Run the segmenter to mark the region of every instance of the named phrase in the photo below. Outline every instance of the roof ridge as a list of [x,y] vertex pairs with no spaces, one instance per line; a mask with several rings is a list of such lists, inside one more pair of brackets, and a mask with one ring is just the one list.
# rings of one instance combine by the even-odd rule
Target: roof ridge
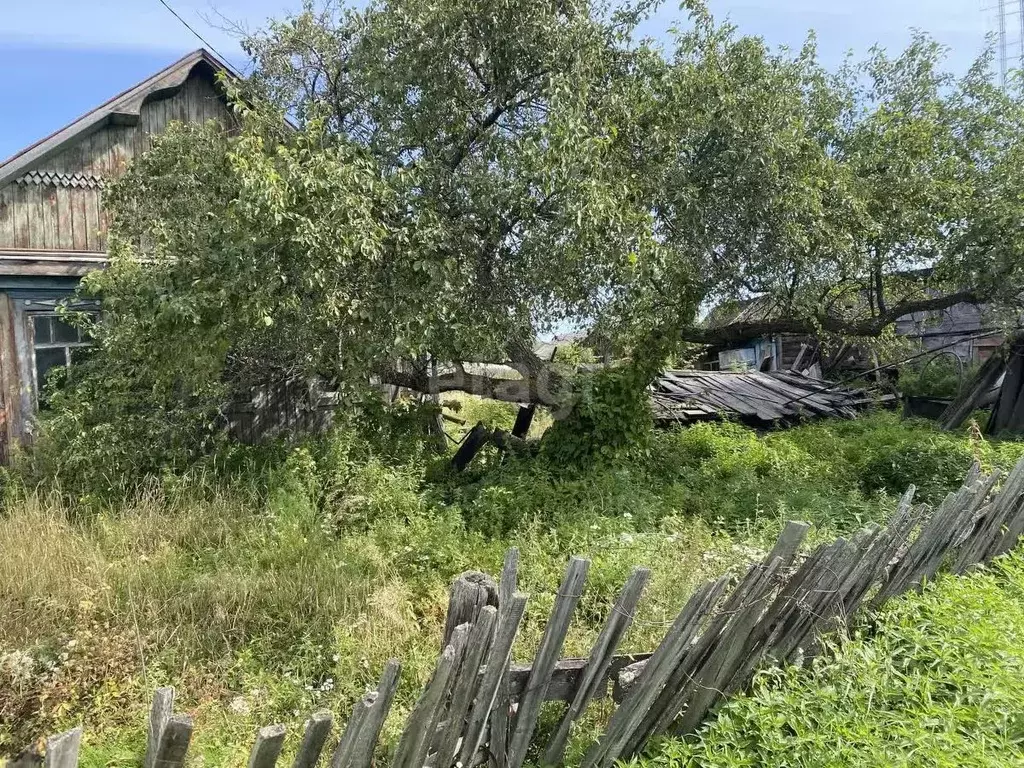
[[197,48],[161,70],[121,92],[57,130],[21,150],[0,164],[0,187],[25,172],[28,166],[53,154],[69,142],[103,126],[112,115],[136,115],[149,96],[160,91],[180,86],[200,62],[205,62],[216,71],[223,71],[233,78],[242,79],[239,73],[205,48]]

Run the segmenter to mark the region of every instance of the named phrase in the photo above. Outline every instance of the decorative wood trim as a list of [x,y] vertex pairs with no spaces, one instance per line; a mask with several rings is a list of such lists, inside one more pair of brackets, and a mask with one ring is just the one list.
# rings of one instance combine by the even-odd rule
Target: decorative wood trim
[[29,184],[54,186],[60,188],[79,188],[100,189],[104,188],[104,178],[98,174],[77,172],[70,173],[42,170],[32,170],[17,179],[15,183],[23,185]]
[[166,92],[178,89],[185,83],[195,67],[204,64],[216,72],[222,71],[235,78],[241,78],[233,69],[204,49],[198,49],[156,74],[115,97],[56,132],[28,147],[0,165],[0,187],[22,176],[33,166],[60,151],[70,142],[81,139],[110,124],[137,124],[143,103]]
[[108,262],[105,254],[96,252],[68,251],[45,251],[12,249],[0,251],[0,276],[35,276],[80,277],[92,271],[105,267]]

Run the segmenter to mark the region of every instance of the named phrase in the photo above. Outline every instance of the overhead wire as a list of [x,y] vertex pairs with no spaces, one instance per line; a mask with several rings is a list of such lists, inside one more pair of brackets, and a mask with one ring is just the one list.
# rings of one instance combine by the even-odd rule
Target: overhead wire
[[191,25],[165,0],[158,0],[159,3],[168,11],[209,50],[225,61],[229,60],[222,54]]

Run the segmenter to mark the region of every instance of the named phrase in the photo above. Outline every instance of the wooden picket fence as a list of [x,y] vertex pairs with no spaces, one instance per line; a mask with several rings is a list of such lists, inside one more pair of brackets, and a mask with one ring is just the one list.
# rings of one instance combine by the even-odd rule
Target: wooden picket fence
[[[582,759],[583,768],[608,768],[618,759],[637,753],[653,735],[693,733],[725,698],[748,687],[756,670],[766,664],[799,663],[821,652],[821,637],[840,628],[858,611],[873,610],[891,598],[916,588],[942,570],[958,574],[1010,550],[1024,531],[1024,460],[1020,461],[996,491],[1000,473],[984,475],[974,466],[960,491],[951,494],[935,509],[913,504],[914,488],[908,490],[888,526],[870,525],[851,537],[821,545],[802,558],[798,553],[810,526],[799,522],[788,523],[765,560],[750,567],[734,586],[728,575],[697,588],[652,654],[625,657],[614,653],[630,625],[650,572],[638,567],[627,580],[587,659],[559,659],[566,633],[585,584],[589,561],[573,557],[566,570],[536,655],[528,667],[509,664],[528,597],[516,589],[518,551],[508,552],[499,582],[479,573],[464,574],[453,583],[443,648],[432,676],[421,694],[387,763],[395,768],[467,768],[488,763],[495,768],[521,768],[525,762],[561,765],[574,725],[594,699],[607,696],[610,682],[616,707]],[[330,768],[370,768],[399,682],[401,664],[395,659],[386,665],[377,688],[357,702],[330,757]],[[173,712],[173,690],[157,690],[150,713],[145,768],[177,768],[185,763],[193,728],[190,716]],[[28,751],[9,765],[75,768],[83,731],[77,728],[46,740],[45,758]],[[311,768],[318,763],[332,729],[332,715],[323,711],[308,719],[293,768]],[[272,724],[259,730],[248,761],[249,768],[273,768],[280,757],[286,728]],[[544,743],[534,743],[542,703],[557,700],[566,702],[561,719]]]

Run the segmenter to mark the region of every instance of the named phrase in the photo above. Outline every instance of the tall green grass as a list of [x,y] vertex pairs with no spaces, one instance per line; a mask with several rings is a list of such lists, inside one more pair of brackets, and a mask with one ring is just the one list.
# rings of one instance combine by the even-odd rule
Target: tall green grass
[[650,650],[697,583],[761,557],[787,518],[815,521],[814,540],[831,538],[869,519],[883,520],[911,481],[933,500],[958,485],[971,460],[1006,467],[1021,453],[1021,445],[937,432],[929,425],[880,414],[851,422],[823,423],[765,435],[727,423],[652,434],[645,457],[569,469],[533,457],[501,461],[497,455],[457,476],[419,440],[415,420],[348,426],[319,441],[270,449],[261,456],[238,455],[221,466],[145,480],[123,499],[76,495],[52,484],[28,487],[10,480],[0,527],[0,752],[15,752],[37,736],[85,721],[90,764],[127,764],[143,743],[146,706],[155,685],[173,684],[198,723],[194,753],[214,764],[242,762],[256,726],[283,721],[294,735],[309,712],[323,707],[345,713],[393,655],[407,667],[387,733],[393,735],[437,659],[449,582],[464,569],[497,573],[506,547],[522,550],[521,587],[532,595],[515,658],[527,659],[537,645],[562,572],[571,554],[592,558],[588,585],[566,643],[565,655],[585,655],[633,565],[652,567],[654,577],[624,650]]
[[833,653],[809,669],[772,670],[761,675],[750,694],[729,702],[693,740],[661,743],[647,757],[629,762],[630,768],[734,768],[758,766],[881,768],[895,765],[928,768],[1002,767],[1024,764],[1024,557],[1019,552],[995,564],[990,570],[965,577],[944,577],[923,593],[896,601],[875,619],[868,632],[838,644]]

